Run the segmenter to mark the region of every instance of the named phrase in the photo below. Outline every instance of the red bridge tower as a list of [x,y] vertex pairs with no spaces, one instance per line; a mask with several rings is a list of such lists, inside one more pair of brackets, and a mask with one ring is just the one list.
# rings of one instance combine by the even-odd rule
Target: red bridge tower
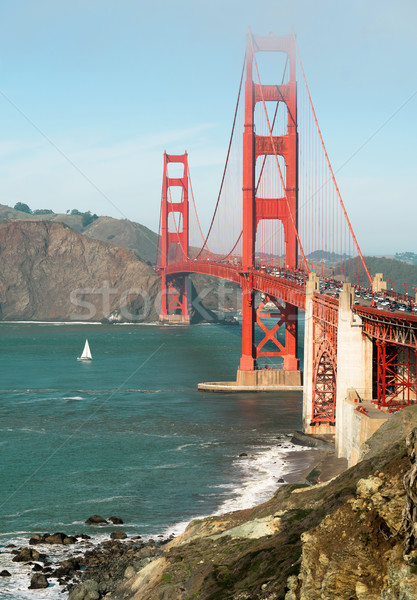
[[[278,37],[270,35],[266,37],[254,36],[249,31],[247,41],[245,97],[245,119],[243,139],[243,246],[242,267],[245,280],[242,290],[242,355],[236,383],[244,385],[277,384],[297,385],[301,383],[298,354],[298,308],[288,303],[284,306],[275,298],[268,296],[264,299],[276,306],[273,313],[263,313],[264,301],[256,310],[254,304],[254,293],[251,274],[255,267],[255,247],[257,228],[260,221],[266,219],[280,220],[283,225],[285,240],[285,266],[287,270],[296,270],[298,265],[297,225],[298,193],[298,150],[296,70],[296,44],[294,35]],[[256,196],[255,183],[255,168],[257,159],[268,155],[283,156],[285,163],[285,198],[260,198]],[[253,69],[256,52],[266,52],[283,52],[287,54],[289,66],[289,82],[281,85],[265,85],[253,83]],[[286,105],[288,114],[286,135],[278,136],[262,136],[255,134],[254,121],[256,103],[282,102]],[[261,357],[282,357],[284,370],[257,371],[257,359]],[[259,324],[265,335],[264,339],[256,346],[254,322]],[[277,323],[271,331],[261,317],[276,317]],[[285,345],[275,337],[278,329],[285,325]],[[269,341],[275,348],[271,351],[265,351],[264,345]]]
[[[177,323],[190,323],[190,317],[188,307],[188,277],[184,275],[166,276],[166,267],[172,262],[184,262],[188,259],[189,249],[189,233],[188,220],[189,216],[188,193],[188,158],[187,153],[180,155],[169,155],[164,151],[164,163],[162,197],[161,214],[161,240],[158,261],[158,266],[162,280],[162,296],[160,320]],[[184,168],[182,177],[168,177],[168,167],[170,163],[182,164]],[[170,187],[179,187],[181,191],[181,200],[177,202],[172,201]]]

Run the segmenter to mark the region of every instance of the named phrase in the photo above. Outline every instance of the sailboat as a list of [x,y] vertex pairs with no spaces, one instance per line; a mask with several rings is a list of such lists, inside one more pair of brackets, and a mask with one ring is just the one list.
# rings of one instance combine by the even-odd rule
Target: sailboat
[[92,357],[88,341],[88,339],[86,339],[83,351],[81,356],[76,358],[78,359],[77,360],[83,361],[87,361],[92,360]]

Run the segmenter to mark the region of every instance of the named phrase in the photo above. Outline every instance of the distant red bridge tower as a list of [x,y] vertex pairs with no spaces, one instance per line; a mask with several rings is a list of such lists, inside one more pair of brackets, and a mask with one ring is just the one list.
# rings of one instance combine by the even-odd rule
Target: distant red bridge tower
[[[164,163],[161,214],[161,245],[158,259],[162,283],[162,296],[160,320],[175,323],[190,323],[190,318],[188,304],[188,277],[184,275],[166,276],[166,268],[169,262],[180,262],[188,260],[189,246],[189,231],[188,176],[188,158],[187,153],[180,155],[170,155],[164,152]],[[169,177],[168,170],[168,164],[182,164],[184,169],[181,177]],[[171,198],[171,190],[174,186],[181,189],[181,201],[174,202]],[[172,218],[174,213],[178,213],[178,218]]]

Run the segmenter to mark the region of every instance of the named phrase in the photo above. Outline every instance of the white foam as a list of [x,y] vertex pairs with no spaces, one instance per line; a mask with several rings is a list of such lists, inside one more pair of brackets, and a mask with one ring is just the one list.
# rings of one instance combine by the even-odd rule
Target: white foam
[[[285,484],[285,478],[292,470],[291,461],[286,460],[289,452],[303,452],[308,451],[312,449],[290,443],[290,436],[283,436],[278,439],[271,439],[269,444],[255,447],[247,451],[248,456],[239,458],[233,461],[233,465],[240,473],[239,484],[234,483],[214,484],[209,487],[218,491],[213,495],[218,497],[220,502],[218,509],[212,514],[218,515],[254,507],[270,498],[280,486]],[[191,520],[196,519],[204,519],[212,515],[206,515],[196,514],[190,521],[182,521],[167,528],[163,533],[166,537],[171,534],[179,535],[184,532]],[[284,482],[278,482],[282,478]]]

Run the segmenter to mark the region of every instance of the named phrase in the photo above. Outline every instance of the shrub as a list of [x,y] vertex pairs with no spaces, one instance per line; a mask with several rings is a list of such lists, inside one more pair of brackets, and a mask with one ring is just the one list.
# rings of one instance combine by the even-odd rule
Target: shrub
[[30,208],[27,204],[21,202],[17,202],[14,207],[15,211],[16,210],[30,214],[32,214],[32,210]]

